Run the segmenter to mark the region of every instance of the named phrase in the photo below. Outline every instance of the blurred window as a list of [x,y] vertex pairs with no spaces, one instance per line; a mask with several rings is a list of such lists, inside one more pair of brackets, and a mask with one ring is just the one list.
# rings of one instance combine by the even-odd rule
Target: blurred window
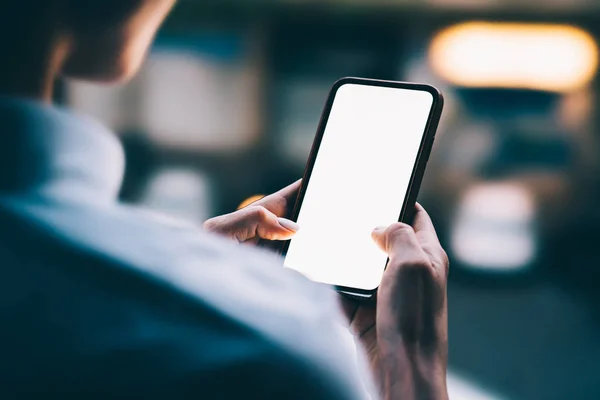
[[536,255],[536,237],[534,229],[535,205],[532,194],[524,187],[510,183],[487,183],[474,186],[464,194],[452,227],[451,248],[455,257],[462,263],[469,267],[490,270],[513,270],[529,267]]
[[211,217],[212,211],[213,188],[208,178],[203,174],[193,169],[179,168],[166,168],[157,172],[150,180],[149,184],[141,200],[141,206],[148,209],[183,219],[190,222],[200,223]]
[[155,142],[170,148],[195,149],[206,151],[229,151],[247,148],[258,139],[262,129],[260,118],[261,111],[259,91],[260,71],[250,55],[245,50],[245,42],[235,39],[228,39],[182,43],[159,42],[142,71],[143,93],[141,100],[141,124]]

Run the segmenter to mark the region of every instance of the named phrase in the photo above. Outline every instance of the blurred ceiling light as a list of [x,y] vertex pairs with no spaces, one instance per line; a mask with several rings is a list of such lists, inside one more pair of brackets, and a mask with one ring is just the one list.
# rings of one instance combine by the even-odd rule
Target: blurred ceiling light
[[523,187],[509,183],[498,183],[478,185],[467,192],[463,198],[451,234],[451,248],[457,260],[463,264],[472,268],[502,271],[512,271],[527,268],[535,258],[537,250],[534,227],[535,209],[534,199],[530,191]]
[[467,22],[448,27],[437,34],[432,41],[429,50],[429,60],[436,73],[454,85],[469,87],[484,87],[515,88],[561,92],[576,90],[590,83],[597,71],[599,58],[597,44],[592,36],[584,30],[570,25],[478,22]]
[[255,195],[250,197],[245,200],[238,206],[238,210],[242,209],[263,198],[264,197],[266,196],[262,195]]

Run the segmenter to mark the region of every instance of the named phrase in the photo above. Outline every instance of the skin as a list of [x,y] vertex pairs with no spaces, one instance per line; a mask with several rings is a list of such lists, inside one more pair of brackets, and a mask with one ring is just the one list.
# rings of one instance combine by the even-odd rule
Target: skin
[[[388,253],[390,260],[374,302],[359,302],[340,295],[340,305],[357,342],[365,349],[370,367],[382,398],[387,399],[448,399],[446,380],[448,353],[447,320],[447,296],[448,258],[440,244],[432,222],[425,210],[417,203],[413,226],[401,223],[374,229],[372,236],[375,244]],[[250,205],[242,210],[206,221],[204,225],[205,229],[237,240],[243,243],[256,243],[258,239],[273,240],[288,240],[296,233],[281,226],[282,217],[288,215],[300,186],[299,181]]]
[[134,75],[141,65],[158,29],[175,3],[175,0],[8,0],[0,5],[0,46],[3,50],[3,60],[0,77],[0,94],[31,98],[50,103],[53,97],[53,90],[56,80],[61,76],[95,82],[110,83],[125,81]]
[[[0,78],[0,95],[24,97],[48,103],[52,101],[54,84],[60,76],[104,83],[125,81],[137,72],[159,27],[174,4],[176,0],[7,0],[0,5],[0,48],[4,49]],[[447,332],[446,283],[448,268],[447,258],[437,239],[433,226],[425,211],[418,205],[413,227],[399,223],[373,231],[374,242],[390,255],[390,262],[383,279],[375,304],[358,303],[341,297],[341,306],[357,339],[366,350],[374,377],[384,399],[446,399]],[[290,239],[297,229],[291,221],[284,219],[300,185],[300,181],[237,212],[209,220],[203,225],[208,231],[234,238],[243,243],[255,244],[261,239],[273,242]]]

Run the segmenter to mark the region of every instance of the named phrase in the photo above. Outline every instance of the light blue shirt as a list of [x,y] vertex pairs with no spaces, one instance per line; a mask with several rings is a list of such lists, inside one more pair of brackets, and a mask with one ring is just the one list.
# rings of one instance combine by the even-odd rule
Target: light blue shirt
[[334,294],[281,267],[280,259],[207,234],[193,227],[161,223],[143,212],[118,203],[117,196],[123,173],[123,152],[116,138],[98,123],[62,110],[31,102],[0,99],[0,311],[0,399],[32,398],[106,398],[253,399],[356,399],[364,397],[354,355],[346,346],[337,324],[340,318]]

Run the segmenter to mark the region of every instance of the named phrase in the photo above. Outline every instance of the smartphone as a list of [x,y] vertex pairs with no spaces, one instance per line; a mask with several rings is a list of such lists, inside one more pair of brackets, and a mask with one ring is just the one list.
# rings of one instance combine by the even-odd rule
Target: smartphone
[[316,282],[334,287],[339,291],[361,298],[369,298],[376,293],[388,261],[388,256],[375,245],[370,234],[377,226],[387,226],[397,221],[410,222],[443,107],[443,97],[437,89],[429,85],[357,78],[344,78],[335,83],[328,98],[308,162],[296,204],[291,219],[299,223],[300,229],[293,239],[283,245],[284,267],[295,270]]

